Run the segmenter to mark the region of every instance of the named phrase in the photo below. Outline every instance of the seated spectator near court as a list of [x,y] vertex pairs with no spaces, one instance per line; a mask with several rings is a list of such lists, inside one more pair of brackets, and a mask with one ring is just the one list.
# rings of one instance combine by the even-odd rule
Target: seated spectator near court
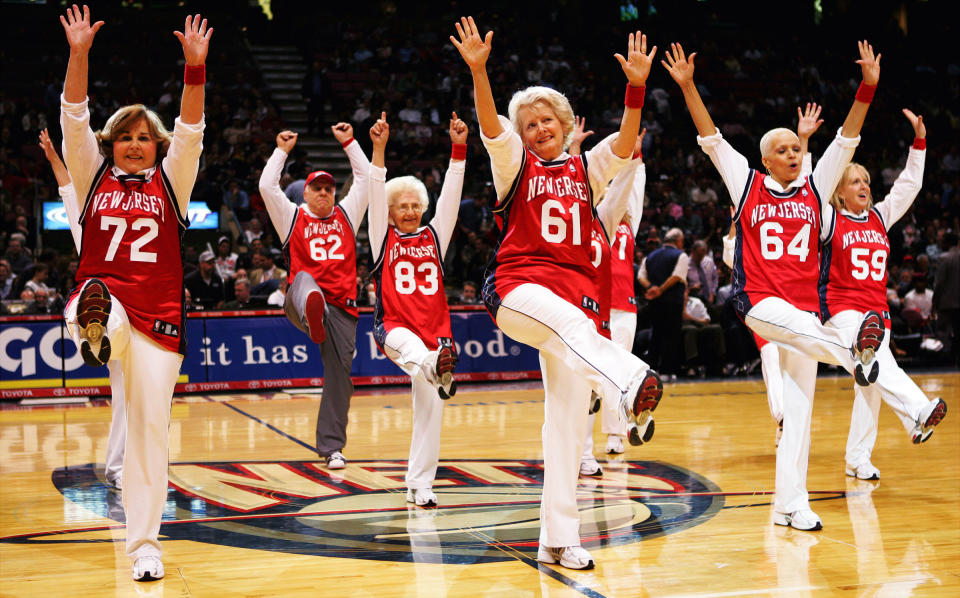
[[684,307],[682,330],[684,339],[685,357],[685,366],[701,377],[705,375],[716,376],[722,375],[726,357],[726,347],[724,333],[720,325],[711,323],[711,319],[707,309],[703,302],[698,298],[688,294]]
[[184,282],[186,288],[190,291],[195,305],[207,310],[222,308],[225,301],[224,284],[216,270],[214,252],[206,250],[199,255],[198,269],[185,277]]
[[262,309],[267,308],[267,302],[262,299],[251,296],[251,285],[249,279],[245,278],[239,278],[234,283],[234,299],[225,303],[222,309],[229,310]]
[[478,284],[472,281],[464,281],[460,295],[452,303],[456,304],[473,305],[480,303]]

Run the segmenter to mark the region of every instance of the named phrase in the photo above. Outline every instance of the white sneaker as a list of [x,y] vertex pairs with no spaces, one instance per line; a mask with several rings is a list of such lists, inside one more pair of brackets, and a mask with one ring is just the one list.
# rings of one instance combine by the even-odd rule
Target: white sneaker
[[122,476],[118,476],[111,478],[107,478],[108,484],[117,490],[122,490]]
[[848,464],[847,463],[845,472],[847,476],[854,477],[863,480],[878,480],[880,477],[880,472],[869,460],[859,465],[855,466]]
[[587,458],[581,458],[579,473],[583,476],[594,477],[601,477],[603,473],[602,468],[595,458],[591,457]]
[[561,566],[572,569],[594,569],[595,563],[589,552],[580,546],[562,547],[547,547],[540,545],[537,556],[537,560],[544,563],[551,564],[559,563]]
[[339,451],[335,451],[326,457],[326,468],[333,470],[340,469],[344,469],[346,465],[346,460],[343,454]]
[[623,454],[625,449],[624,448],[623,437],[616,434],[609,434],[607,438],[606,449],[607,454]]
[[911,432],[911,439],[914,444],[919,444],[927,441],[933,432],[933,428],[945,417],[947,410],[947,405],[942,399],[938,398],[930,401],[926,407],[921,412],[920,417],[915,426]]
[[775,525],[787,526],[804,531],[816,531],[822,529],[822,524],[820,518],[812,510],[804,509],[789,513],[774,512],[773,521]]
[[407,502],[414,503],[420,507],[437,507],[437,497],[431,488],[419,488],[417,489],[408,489],[406,497]]
[[134,581],[150,581],[162,579],[165,574],[163,564],[159,557],[155,556],[143,556],[136,559],[132,571]]

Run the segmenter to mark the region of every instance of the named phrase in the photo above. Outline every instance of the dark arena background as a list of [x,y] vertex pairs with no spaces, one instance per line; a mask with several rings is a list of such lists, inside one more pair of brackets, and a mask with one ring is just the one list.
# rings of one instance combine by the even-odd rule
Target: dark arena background
[[[960,596],[960,416],[948,415],[926,443],[914,445],[890,406],[882,405],[872,462],[882,474],[878,481],[845,475],[845,452],[856,383],[837,366],[819,366],[806,488],[824,529],[812,533],[773,524],[777,425],[769,414],[757,345],[729,302],[730,269],[719,259],[731,222],[729,193],[698,141],[681,93],[660,62],[672,41],[695,53],[697,87],[725,139],[759,169],[759,138],[772,127],[796,128],[798,107],[818,102],[824,123],[809,144],[816,160],[840,129],[861,80],[856,42],[867,39],[882,56],[880,81],[854,159],[869,171],[874,202],[885,198],[901,171],[915,134],[902,109],[922,115],[929,135],[921,190],[909,211],[888,231],[887,290],[891,343],[897,361],[927,396],[959,409],[957,267],[947,267],[960,231],[960,62],[952,1],[751,2],[674,0],[519,2],[90,2],[93,20],[105,20],[90,51],[88,96],[94,131],[119,107],[141,101],[172,128],[183,86],[183,53],[173,31],[183,29],[185,15],[200,13],[215,28],[206,65],[203,153],[182,242],[187,277],[207,250],[237,255],[217,294],[188,292],[185,355],[174,394],[169,431],[169,486],[160,533],[166,577],[148,584],[131,581],[120,490],[109,483],[104,465],[111,420],[108,370],[85,365],[62,323],[79,264],[56,181],[37,140],[44,128],[60,150],[60,102],[69,49],[59,20],[68,3],[0,1],[0,596],[713,596]],[[658,47],[643,106],[645,201],[636,240],[635,268],[678,227],[692,260],[700,251],[716,264],[716,285],[703,301],[708,320],[688,318],[677,332],[680,367],[665,382],[652,441],[609,455],[599,422],[593,433],[600,476],[580,476],[577,494],[582,540],[597,568],[581,571],[537,562],[543,466],[544,393],[536,351],[501,333],[477,298],[498,237],[490,163],[479,134],[470,72],[448,38],[462,14],[495,33],[487,69],[500,115],[515,90],[544,84],[564,93],[592,132],[585,149],[620,127],[625,80],[614,53],[624,53],[628,33],[640,30]],[[268,301],[280,284],[251,274],[290,266],[257,185],[282,129],[300,134],[280,181],[284,188],[320,168],[334,175],[341,198],[353,182],[349,162],[329,127],[348,121],[364,154],[371,155],[370,129],[383,110],[391,125],[386,176],[415,175],[425,183],[431,202],[423,221],[432,218],[450,156],[448,121],[453,111],[469,126],[466,172],[458,221],[442,267],[458,358],[456,395],[444,403],[436,509],[406,502],[407,458],[413,429],[410,378],[381,354],[374,339],[372,256],[365,222],[357,236],[357,328],[345,469],[330,470],[317,452],[315,432],[324,379],[319,348]],[[638,320],[632,353],[656,361],[652,311],[637,281]],[[249,298],[235,284],[250,273]]]

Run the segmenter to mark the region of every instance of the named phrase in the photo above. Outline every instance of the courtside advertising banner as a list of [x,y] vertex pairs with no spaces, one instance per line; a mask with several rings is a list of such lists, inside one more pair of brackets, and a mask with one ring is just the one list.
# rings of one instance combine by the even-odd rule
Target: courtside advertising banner
[[[276,311],[261,311],[249,315],[236,312],[192,313],[187,323],[187,352],[177,384],[177,392],[310,387],[322,386],[323,370],[319,348]],[[0,320],[0,398],[97,395],[110,394],[107,367],[93,368],[84,364],[60,319],[52,316],[24,316]],[[485,311],[453,311],[450,316],[459,358],[455,376],[459,381],[484,380],[511,380],[539,378],[537,352],[504,336]],[[380,352],[373,338],[371,313],[360,313],[352,372],[355,383],[360,385],[407,384],[410,378]]]

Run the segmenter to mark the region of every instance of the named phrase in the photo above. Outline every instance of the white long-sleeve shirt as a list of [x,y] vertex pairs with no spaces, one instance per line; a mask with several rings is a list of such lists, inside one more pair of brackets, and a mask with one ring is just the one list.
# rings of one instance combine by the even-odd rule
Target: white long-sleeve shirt
[[[279,182],[288,153],[277,147],[268,160],[262,172],[259,184],[259,189],[272,223],[278,234],[282,245],[286,245],[299,206],[288,198],[280,187]],[[351,140],[344,149],[350,162],[354,179],[348,194],[337,204],[348,215],[355,236],[358,231],[368,204],[368,179],[370,168],[369,162],[356,140]],[[303,203],[303,208],[317,219],[322,217],[310,211],[307,205]]]

